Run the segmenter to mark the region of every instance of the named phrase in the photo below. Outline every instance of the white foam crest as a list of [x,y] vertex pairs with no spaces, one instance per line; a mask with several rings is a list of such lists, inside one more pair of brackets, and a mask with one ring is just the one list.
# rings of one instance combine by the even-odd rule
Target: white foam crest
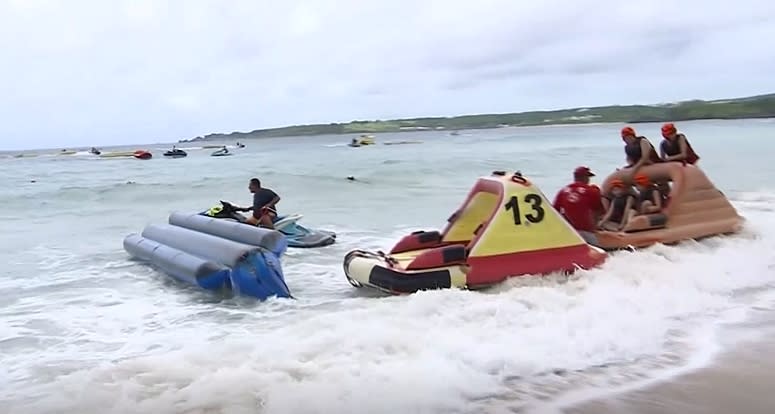
[[[217,301],[209,293],[174,282],[160,273],[135,263],[108,263],[110,279],[46,295],[45,302],[30,295],[14,306],[15,314],[3,314],[3,337],[15,341],[37,337],[46,342],[46,352],[32,360],[28,355],[3,352],[9,383],[0,392],[8,397],[8,413],[161,412],[213,413],[422,412],[496,412],[556,398],[587,383],[600,388],[632,386],[691,367],[706,364],[717,350],[716,323],[744,318],[751,306],[770,307],[775,299],[771,290],[747,296],[744,291],[772,285],[775,278],[775,225],[767,209],[773,197],[750,193],[734,202],[750,220],[743,235],[685,243],[677,247],[656,246],[641,252],[614,254],[602,269],[581,272],[570,278],[558,276],[516,278],[485,292],[446,291],[424,292],[404,297],[368,298],[347,284],[341,272],[341,254],[313,264],[301,264],[304,250],[294,250],[284,264],[291,288],[325,282],[325,292],[356,296],[339,301],[304,293],[295,301],[281,299],[258,303],[240,299]],[[320,250],[320,257],[354,247],[387,251],[396,240],[415,228],[399,229],[385,234],[342,228],[336,245]],[[50,286],[52,281],[76,281],[79,257],[42,247],[32,253],[52,259],[44,266],[54,277],[29,284],[27,295]],[[98,273],[82,266],[80,271],[97,280]],[[565,376],[552,375],[557,370],[576,372]],[[131,283],[131,289],[122,289],[121,283]],[[0,342],[0,353],[10,343]]]
[[[145,325],[167,320],[168,329],[142,329],[142,339],[125,338],[128,347],[136,346],[146,354],[74,371],[29,391],[41,398],[18,407],[19,412],[87,412],[96,406],[111,412],[270,412],[274,413],[427,412],[468,412],[518,403],[501,401],[506,395],[528,395],[537,400],[563,394],[567,380],[546,376],[554,370],[577,370],[584,382],[611,386],[610,376],[620,383],[634,383],[653,369],[667,370],[676,364],[683,366],[713,355],[715,324],[727,318],[744,316],[744,305],[731,292],[772,283],[775,260],[773,240],[729,237],[673,247],[657,246],[643,252],[614,254],[603,269],[583,272],[563,282],[561,277],[515,279],[490,292],[446,290],[378,299],[352,298],[330,307],[310,306],[312,300],[277,301],[248,310],[232,310],[233,317],[216,319],[209,306],[187,307],[190,319],[154,315]],[[284,309],[283,323],[261,324],[277,308]],[[538,383],[555,390],[553,395],[543,396],[531,385]],[[108,325],[128,326],[141,322],[127,316]],[[160,344],[160,350],[148,355],[147,343]],[[633,362],[653,360],[638,372]],[[618,365],[623,368],[600,368],[597,375],[592,367]],[[59,358],[79,351],[68,347]],[[86,317],[72,313],[69,318]]]

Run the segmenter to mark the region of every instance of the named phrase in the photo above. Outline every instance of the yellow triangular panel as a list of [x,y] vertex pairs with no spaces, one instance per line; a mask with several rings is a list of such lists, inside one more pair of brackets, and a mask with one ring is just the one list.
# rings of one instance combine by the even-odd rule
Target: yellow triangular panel
[[455,242],[468,242],[474,237],[474,233],[478,227],[488,219],[498,204],[498,195],[485,192],[478,192],[472,196],[470,202],[468,202],[460,212],[457,219],[446,232],[443,241],[452,243]]
[[503,177],[491,177],[487,179],[499,180],[503,186],[504,196],[490,224],[482,229],[482,235],[470,252],[470,257],[478,257],[559,248],[586,244],[580,236],[559,214],[540,190],[526,180],[524,184],[513,181],[510,175]]

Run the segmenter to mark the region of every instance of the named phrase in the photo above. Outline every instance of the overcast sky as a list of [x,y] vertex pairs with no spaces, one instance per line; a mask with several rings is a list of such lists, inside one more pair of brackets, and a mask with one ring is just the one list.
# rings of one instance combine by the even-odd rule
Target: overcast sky
[[246,131],[289,124],[343,122],[353,120],[521,111],[591,105],[665,102],[684,99],[735,97],[775,91],[775,0],[693,0],[628,2],[619,0],[244,0],[214,1],[110,0],[0,0],[0,149],[165,142],[216,132]]

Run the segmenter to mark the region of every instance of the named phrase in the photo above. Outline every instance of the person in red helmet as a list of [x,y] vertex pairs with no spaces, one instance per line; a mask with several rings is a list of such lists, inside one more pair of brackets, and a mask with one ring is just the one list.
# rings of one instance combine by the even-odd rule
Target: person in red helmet
[[699,156],[694,151],[684,134],[678,132],[673,123],[665,123],[660,130],[664,139],[660,144],[660,157],[664,162],[679,161],[694,165],[699,160]]
[[624,168],[632,168],[633,175],[643,166],[657,163],[662,161],[654,147],[645,136],[638,136],[632,127],[627,126],[621,129],[621,137],[625,144],[625,152],[628,165]]
[[597,220],[603,214],[603,208],[600,188],[590,182],[590,177],[596,176],[588,167],[580,166],[573,171],[574,182],[563,187],[556,195],[553,206],[582,237],[588,244],[597,244],[595,233]]

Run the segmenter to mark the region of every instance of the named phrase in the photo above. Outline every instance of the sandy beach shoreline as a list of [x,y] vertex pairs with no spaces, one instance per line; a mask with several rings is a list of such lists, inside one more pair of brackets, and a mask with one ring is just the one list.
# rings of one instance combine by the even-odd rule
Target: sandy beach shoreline
[[640,389],[596,398],[562,409],[563,414],[605,414],[609,413],[646,414],[680,413],[685,414],[770,414],[775,412],[775,361],[772,352],[775,348],[775,316],[768,312],[742,325],[721,329],[724,349],[710,365]]

